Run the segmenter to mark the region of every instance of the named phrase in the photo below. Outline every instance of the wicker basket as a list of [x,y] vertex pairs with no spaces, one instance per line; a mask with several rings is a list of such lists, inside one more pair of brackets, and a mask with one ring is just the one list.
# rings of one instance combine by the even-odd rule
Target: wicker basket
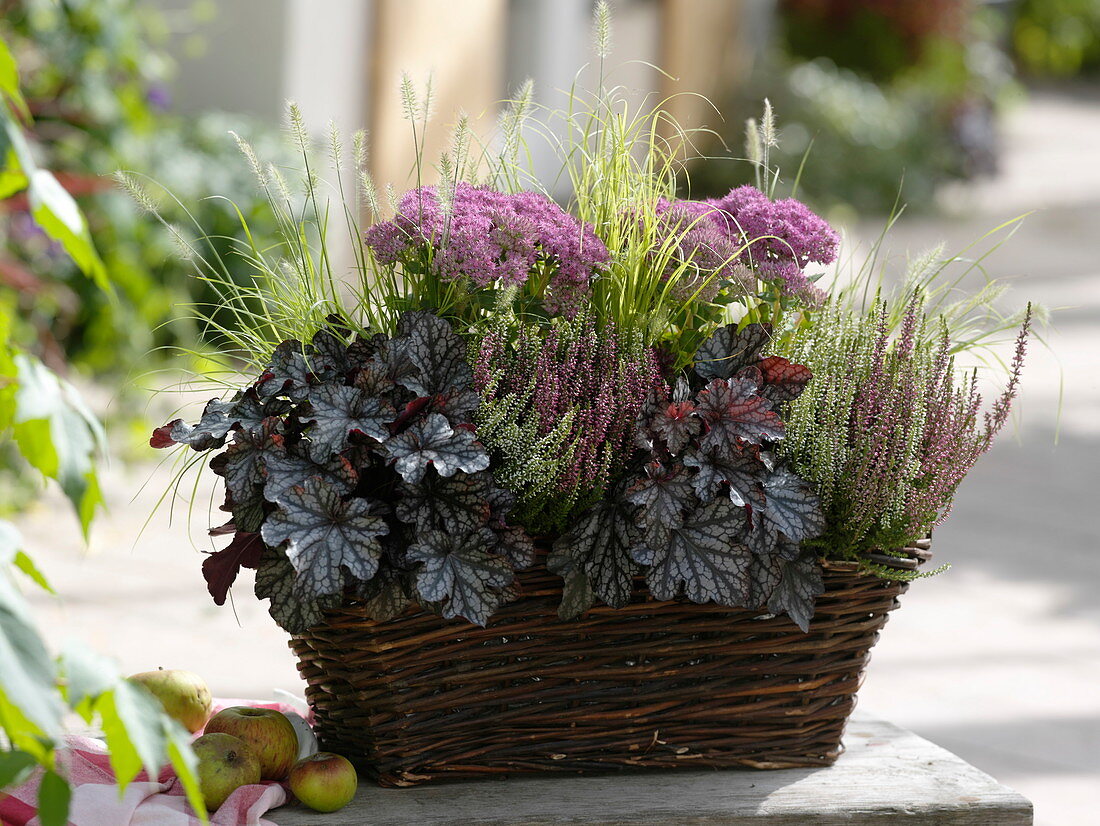
[[849,570],[825,570],[826,591],[819,599],[809,633],[803,633],[786,616],[647,598],[641,590],[625,609],[598,607],[574,622],[557,619],[561,579],[538,570],[520,574],[524,596],[499,610],[485,629],[412,609],[392,621],[373,622],[353,603],[329,612],[325,623],[291,640],[323,747],[345,755],[384,786],[406,786],[444,778],[476,778],[522,772],[588,772],[633,767],[750,767],[763,769],[829,765],[839,756],[841,737],[871,648],[905,586]]

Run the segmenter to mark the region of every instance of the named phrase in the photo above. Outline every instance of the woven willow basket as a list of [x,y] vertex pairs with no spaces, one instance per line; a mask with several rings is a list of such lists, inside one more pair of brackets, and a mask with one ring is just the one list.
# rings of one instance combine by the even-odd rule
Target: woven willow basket
[[524,595],[498,611],[486,629],[414,609],[391,621],[373,622],[354,602],[328,612],[326,622],[291,640],[323,748],[343,754],[384,786],[406,786],[444,778],[478,778],[523,772],[591,772],[628,768],[750,767],[764,769],[830,765],[839,756],[843,731],[871,649],[905,585],[846,570],[828,569],[810,629],[805,634],[786,616],[648,598],[640,588],[631,604],[618,610],[599,606],[574,622],[558,620],[561,579],[538,569],[519,574]]

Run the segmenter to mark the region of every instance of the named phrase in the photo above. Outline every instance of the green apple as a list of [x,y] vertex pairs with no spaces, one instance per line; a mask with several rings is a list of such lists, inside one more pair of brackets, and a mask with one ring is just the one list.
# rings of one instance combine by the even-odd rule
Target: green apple
[[213,813],[238,787],[259,783],[261,776],[259,760],[246,743],[239,738],[223,733],[211,733],[200,736],[191,745],[198,759],[198,781],[207,809]]
[[222,709],[207,722],[205,732],[230,734],[243,740],[259,759],[262,780],[284,780],[298,756],[298,737],[293,725],[281,712],[269,709],[240,706]]
[[182,724],[192,734],[202,729],[210,715],[212,700],[209,688],[204,680],[198,675],[186,670],[160,670],[144,672],[131,676],[130,680],[143,686],[157,698],[168,715]]
[[292,792],[303,804],[319,812],[334,812],[348,804],[354,797],[358,783],[356,770],[347,759],[334,753],[319,752],[296,762],[289,773],[289,785]]

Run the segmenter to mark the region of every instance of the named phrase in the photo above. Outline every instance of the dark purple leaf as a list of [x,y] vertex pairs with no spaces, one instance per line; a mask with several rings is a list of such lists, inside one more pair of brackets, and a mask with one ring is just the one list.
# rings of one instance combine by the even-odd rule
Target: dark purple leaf
[[424,477],[429,467],[434,467],[440,476],[450,476],[459,470],[471,473],[486,469],[489,464],[489,455],[470,430],[451,427],[444,415],[431,413],[422,421],[417,423],[385,442],[384,449],[405,481],[412,484],[419,483]]
[[536,554],[534,541],[522,527],[515,525],[504,525],[497,530],[498,545],[498,552],[507,559],[514,570],[522,570],[530,567],[535,564]]
[[758,444],[765,440],[778,440],[784,437],[784,425],[778,414],[773,411],[771,402],[757,394],[751,380],[735,379],[716,379],[698,394],[697,411],[707,425],[707,431],[699,442],[703,448],[723,456],[732,456],[737,448],[737,438]]
[[420,396],[435,396],[449,392],[455,388],[463,389],[472,385],[472,372],[466,360],[466,344],[447,321],[429,312],[414,311],[405,313],[398,322],[398,333],[406,337],[408,349],[408,358],[416,368],[415,374],[402,377],[398,383]]
[[208,555],[203,561],[202,570],[209,592],[217,605],[224,605],[228,591],[234,582],[241,567],[255,569],[259,565],[265,546],[259,534],[238,532],[226,548]]
[[564,620],[571,620],[586,612],[595,604],[596,598],[589,578],[579,570],[571,569],[560,572],[563,578],[563,587],[562,600],[558,612],[560,618]]
[[352,464],[344,456],[336,456],[324,463],[319,463],[300,453],[300,448],[281,453],[273,452],[265,456],[266,479],[264,487],[264,496],[270,502],[281,504],[285,496],[292,488],[304,485],[308,479],[316,477],[322,479],[334,487],[340,495],[346,495],[352,492],[358,480],[358,476]]
[[656,434],[663,438],[670,452],[678,455],[700,431],[702,427],[701,421],[695,414],[695,405],[689,401],[667,403],[650,420],[650,425]]
[[598,503],[578,520],[569,531],[557,539],[547,560],[548,570],[563,576],[572,571],[578,571],[590,581],[593,590],[604,602],[614,607],[621,607],[629,601],[633,587],[633,578],[636,568],[629,553],[635,532],[630,513],[614,500],[605,500]]
[[374,578],[361,586],[357,595],[363,604],[363,609],[369,617],[377,621],[387,621],[401,615],[412,602],[412,590],[409,575],[403,571],[399,571],[387,566],[382,566]]
[[386,534],[389,529],[384,519],[376,513],[370,501],[362,499],[343,500],[334,486],[318,478],[311,478],[301,487],[292,488],[282,499],[280,507],[269,516],[262,526],[263,540],[274,548],[286,544],[286,554],[297,573],[296,586],[299,591],[314,597],[340,592],[344,586],[345,570],[360,581],[367,581],[375,575],[382,550],[378,537]]
[[284,553],[270,550],[262,559],[256,572],[255,591],[257,599],[270,599],[269,613],[279,626],[290,634],[301,634],[324,620],[323,609],[338,607],[343,599],[340,593],[327,594],[320,596],[304,593],[298,587],[294,568]]
[[784,564],[783,558],[777,555],[762,555],[753,553],[750,569],[750,595],[745,607],[753,609],[766,608],[770,598],[782,579]]
[[795,364],[780,356],[770,356],[760,361],[758,366],[763,378],[761,395],[774,402],[791,401],[799,397],[812,377],[811,371],[803,365]]
[[417,590],[424,599],[434,602],[445,600],[442,607],[444,618],[461,616],[479,625],[486,625],[490,616],[501,603],[503,596],[500,590],[512,582],[514,573],[507,560],[492,552],[496,544],[495,534],[486,527],[469,533],[454,533],[439,531],[427,531],[420,534],[417,541],[409,550],[409,560],[424,563],[416,574]]
[[397,416],[393,406],[385,399],[370,395],[355,387],[326,383],[314,388],[309,401],[309,413],[303,416],[303,421],[309,424],[306,431],[311,443],[310,452],[316,461],[325,461],[344,450],[350,434],[356,433],[371,437],[380,442],[389,438],[390,432],[387,426]]
[[782,579],[776,587],[768,601],[768,609],[773,613],[787,613],[803,632],[807,632],[814,613],[816,597],[824,592],[824,584],[819,563],[814,553],[804,552],[793,562],[784,561]]
[[722,483],[728,484],[728,497],[737,505],[753,504],[761,507],[765,502],[762,485],[766,467],[760,457],[758,448],[753,445],[744,445],[736,448],[726,456],[695,452],[687,454],[683,460],[685,465],[697,469],[691,481],[699,498],[707,503],[723,492]]
[[308,395],[314,375],[311,369],[300,341],[290,339],[279,344],[273,352],[270,362],[255,385],[258,395],[264,399],[276,396],[286,396],[294,400],[304,400]]
[[235,431],[232,442],[224,452],[215,456],[210,463],[212,470],[225,479],[227,494],[231,501],[234,521],[240,531],[251,532],[258,531],[265,515],[264,502],[265,463],[267,456],[284,452],[283,439],[278,431],[283,423],[277,418],[266,419],[257,432]]
[[763,513],[768,522],[792,540],[799,542],[816,537],[824,531],[825,521],[819,498],[812,492],[809,484],[786,467],[779,467],[770,473],[764,483],[766,503]]
[[460,472],[445,478],[429,472],[421,482],[413,485],[403,481],[399,483],[395,511],[397,518],[421,531],[435,529],[450,531],[471,531],[488,524],[493,511],[489,499],[493,488],[492,476],[486,471],[470,474]]
[[754,554],[761,556],[774,555],[778,549],[779,536],[773,524],[766,519],[762,507],[750,508],[750,516],[746,530],[741,538]]
[[744,367],[755,364],[760,360],[762,351],[772,338],[770,325],[750,324],[738,332],[736,323],[718,328],[700,347],[696,353],[694,370],[704,380],[732,378]]
[[648,528],[657,526],[678,524],[682,521],[685,510],[693,508],[697,502],[688,473],[680,464],[667,469],[657,462],[651,462],[646,467],[646,476],[631,487],[626,494],[627,501],[640,507],[638,518],[639,524]]
[[667,600],[676,598],[682,589],[687,598],[696,603],[711,601],[728,606],[745,606],[749,598],[751,586],[750,570],[752,555],[748,549],[732,540],[742,530],[745,512],[726,499],[717,499],[702,506],[679,525],[673,526],[666,533],[667,540],[660,544],[648,538],[633,550],[633,559],[649,567],[646,576],[650,591],[656,599]]

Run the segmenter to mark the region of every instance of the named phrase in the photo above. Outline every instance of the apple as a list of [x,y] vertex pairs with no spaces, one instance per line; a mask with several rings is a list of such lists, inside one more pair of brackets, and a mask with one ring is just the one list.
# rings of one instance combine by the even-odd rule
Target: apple
[[319,752],[296,762],[289,773],[289,785],[292,792],[303,804],[319,812],[334,812],[348,804],[354,797],[358,782],[354,766],[344,757],[330,752]]
[[276,710],[243,706],[222,709],[207,722],[205,732],[230,734],[243,740],[256,755],[260,763],[262,780],[281,780],[285,778],[297,758],[299,748],[298,737],[293,725],[286,716]]
[[182,724],[192,734],[202,729],[210,715],[212,700],[209,688],[204,680],[198,675],[186,670],[166,670],[162,669],[131,675],[130,680],[143,686],[157,698],[168,715]]
[[198,759],[197,777],[207,810],[214,811],[239,787],[259,783],[261,778],[260,761],[246,743],[239,738],[223,733],[207,733],[194,740],[192,747]]

